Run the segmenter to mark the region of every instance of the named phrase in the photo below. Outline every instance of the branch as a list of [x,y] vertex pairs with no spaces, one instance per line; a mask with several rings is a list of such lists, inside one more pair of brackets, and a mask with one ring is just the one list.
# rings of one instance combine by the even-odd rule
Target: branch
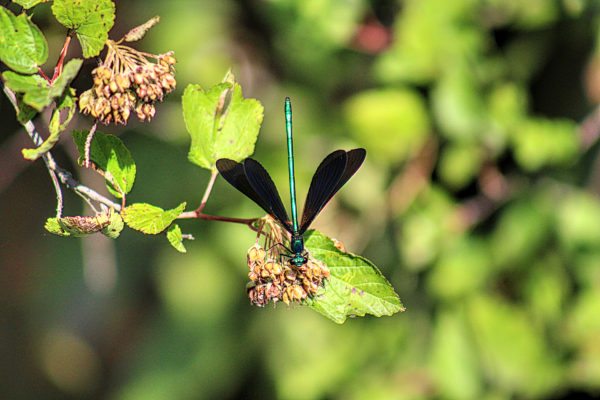
[[200,214],[207,202],[217,176],[218,176],[218,171],[212,171],[211,177],[204,194],[200,205],[195,212],[195,213]]
[[[42,158],[54,183],[58,201],[57,210],[57,217],[60,217],[62,210],[62,193],[60,187],[57,183],[56,178],[58,178],[66,187],[86,196],[91,199],[120,211],[121,207],[119,204],[115,203],[88,187],[81,184],[74,178],[70,172],[58,166],[53,157],[50,151],[42,155]],[[35,126],[31,120],[22,125],[25,129],[35,145],[39,147],[44,141],[37,131]],[[14,107],[17,112],[20,112],[15,93],[3,84],[5,83],[0,80],[0,84],[4,92]]]

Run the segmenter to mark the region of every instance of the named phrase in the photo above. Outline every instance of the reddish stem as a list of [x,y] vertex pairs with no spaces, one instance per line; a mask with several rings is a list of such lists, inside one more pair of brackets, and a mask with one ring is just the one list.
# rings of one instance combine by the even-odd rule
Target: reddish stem
[[62,49],[60,53],[58,61],[54,71],[54,74],[52,78],[51,83],[62,73],[64,60],[68,50],[68,48],[70,44],[71,38],[71,34],[68,34],[66,38]]
[[51,83],[51,81],[49,77],[45,74],[41,67],[38,67],[38,71],[39,73],[42,77],[42,78]]
[[228,217],[224,217],[205,214],[201,213],[196,210],[196,211],[185,212],[180,214],[177,219],[183,219],[196,218],[208,220],[217,221],[236,223],[247,225],[251,229],[255,231],[259,231],[252,224],[261,218],[253,218],[247,219]]

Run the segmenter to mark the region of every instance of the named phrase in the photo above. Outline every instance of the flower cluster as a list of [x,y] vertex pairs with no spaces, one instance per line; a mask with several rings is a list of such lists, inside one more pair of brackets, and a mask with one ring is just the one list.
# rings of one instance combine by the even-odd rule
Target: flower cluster
[[247,259],[247,264],[250,270],[248,276],[251,281],[248,288],[248,295],[252,303],[262,307],[271,300],[275,303],[282,301],[288,306],[293,302],[301,303],[309,297],[313,297],[325,279],[330,277],[329,269],[325,264],[309,255],[307,263],[298,267],[287,260],[283,263],[278,262],[273,258],[268,258],[265,250],[257,243],[248,250]]
[[115,123],[125,125],[133,110],[141,121],[149,120],[157,113],[153,102],[162,101],[166,93],[171,92],[176,86],[176,81],[174,77],[174,66],[176,59],[172,56],[173,52],[157,55],[139,52],[127,46],[117,44],[109,40],[108,53],[104,62],[92,71],[94,84],[92,88],[82,93],[79,98],[79,108],[84,114],[88,114],[105,124]]

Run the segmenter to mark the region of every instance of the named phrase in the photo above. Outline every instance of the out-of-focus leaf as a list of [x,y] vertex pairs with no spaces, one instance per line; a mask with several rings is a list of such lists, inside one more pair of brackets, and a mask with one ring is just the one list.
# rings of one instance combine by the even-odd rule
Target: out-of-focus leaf
[[574,192],[563,197],[557,210],[557,229],[559,238],[568,250],[587,250],[598,249],[600,246],[600,203],[596,197],[584,192]]
[[164,210],[161,208],[144,203],[136,203],[124,208],[121,212],[124,222],[131,228],[147,234],[157,234],[163,232],[181,213],[185,208],[186,203],[184,202],[175,208],[168,210]]
[[480,399],[482,390],[482,377],[475,347],[464,317],[464,313],[455,311],[441,311],[437,313],[435,325],[433,329],[433,335],[431,347],[431,366],[438,390],[448,398],[463,399]]
[[545,397],[564,384],[565,374],[561,369],[557,359],[552,355],[541,331],[531,323],[531,318],[521,309],[494,297],[483,295],[470,299],[468,308],[469,320],[486,377],[493,385],[523,396],[540,398]]
[[402,258],[406,268],[417,271],[427,267],[436,257],[447,241],[455,240],[455,233],[450,230],[450,218],[455,207],[448,193],[437,186],[431,186],[428,190],[422,193],[407,212],[402,225],[400,239],[398,243],[402,254]]
[[444,148],[441,154],[439,162],[439,174],[441,179],[447,184],[454,189],[460,189],[467,185],[471,180],[477,176],[483,159],[482,151],[478,145],[469,143],[451,144]]
[[533,118],[521,123],[512,137],[512,142],[516,160],[526,171],[536,171],[547,166],[563,166],[574,161],[579,149],[579,145],[577,135],[577,125],[573,121],[564,119],[560,120],[553,120],[538,118]]
[[[106,181],[107,187],[113,195],[120,198],[131,190],[135,181],[136,167],[129,151],[118,137],[108,134],[103,134],[96,131],[91,143],[90,156],[91,161],[108,176]],[[78,161],[80,164],[84,162],[85,145],[89,131],[73,130],[73,136],[79,150],[80,156]]]
[[411,155],[422,145],[429,134],[430,125],[424,101],[418,92],[407,89],[388,89],[384,90],[373,90],[360,93],[348,100],[344,105],[345,118],[350,126],[352,134],[360,144],[368,148],[374,159],[392,163],[398,163]]
[[490,120],[492,131],[490,138],[486,143],[487,147],[494,151],[494,156],[504,150],[509,134],[518,128],[519,124],[525,118],[528,107],[528,99],[527,94],[521,86],[510,83],[503,83],[493,88],[489,94],[487,107],[489,111]]
[[499,268],[520,268],[529,263],[531,259],[540,249],[549,238],[552,232],[552,208],[548,208],[547,204],[544,204],[542,195],[531,198],[524,198],[510,205],[504,209],[491,236],[491,247],[495,262]]
[[473,294],[481,290],[493,271],[491,255],[486,242],[476,237],[466,236],[461,240],[448,246],[440,255],[429,276],[428,286],[432,294],[446,301],[455,301],[460,298]]
[[482,135],[486,121],[486,111],[482,91],[478,86],[474,74],[461,67],[453,71],[449,72],[438,80],[432,94],[433,111],[444,135],[452,139],[474,139]]
[[75,31],[82,48],[84,57],[89,58],[98,55],[103,48],[108,37],[108,33],[114,24],[115,12],[115,6],[113,2],[109,0],[54,0],[52,7],[52,11],[58,21],[66,27]]
[[567,273],[561,263],[560,259],[555,252],[550,252],[542,256],[529,268],[528,275],[523,285],[523,296],[529,305],[535,322],[542,322],[547,325],[559,323],[570,291],[570,281]]
[[180,228],[178,224],[172,224],[167,231],[167,238],[170,244],[178,251],[182,253],[186,253],[186,249],[183,243],[182,233]]
[[150,29],[160,21],[160,16],[155,16],[143,24],[136,27],[132,29],[125,35],[123,39],[128,42],[137,41],[142,39],[149,29]]
[[240,161],[252,154],[258,133],[263,117],[263,108],[259,101],[252,99],[244,99],[239,85],[232,82],[225,82],[214,86],[205,92],[199,85],[189,85],[186,89],[182,98],[183,112],[187,130],[191,137],[191,146],[188,156],[190,161],[202,167],[215,171],[215,162],[222,157]]
[[32,74],[38,71],[39,67],[44,64],[48,56],[48,46],[45,37],[36,25],[24,13],[16,16],[9,10],[0,6],[0,60],[5,63],[8,67],[18,72],[26,74]]
[[600,320],[598,317],[598,311],[600,308],[600,293],[597,287],[582,290],[577,297],[575,303],[569,311],[567,318],[566,330],[567,338],[572,344],[577,345],[589,341],[597,341],[600,334]]
[[378,61],[376,65],[377,76],[384,82],[412,82],[422,84],[436,78],[440,72],[453,68],[458,64],[462,64],[467,60],[477,60],[486,45],[486,41],[482,31],[476,22],[474,0],[445,1],[441,0],[423,0],[406,3],[395,24],[394,45]]
[[406,310],[405,309],[394,289],[377,268],[369,261],[362,257],[349,253],[343,252],[336,248],[332,240],[317,231],[311,230],[306,235],[306,247],[315,258],[324,262],[328,265],[331,275],[325,284],[325,288],[320,289],[314,299],[310,301],[309,306],[339,324],[343,323],[348,316],[363,316],[368,313],[376,316],[389,315]]
[[575,303],[568,312],[566,325],[564,330],[566,339],[577,352],[571,357],[570,368],[570,376],[572,376],[574,384],[589,388],[592,390],[598,390],[600,379],[600,350],[598,346],[598,339],[600,336],[600,320],[597,316],[600,308],[600,293],[597,286],[585,289],[579,292]]

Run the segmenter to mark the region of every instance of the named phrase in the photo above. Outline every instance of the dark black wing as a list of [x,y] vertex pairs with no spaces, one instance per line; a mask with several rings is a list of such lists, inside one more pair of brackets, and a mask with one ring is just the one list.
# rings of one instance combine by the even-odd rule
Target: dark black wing
[[245,174],[243,165],[242,164],[230,159],[223,158],[216,161],[216,166],[223,178],[242,193],[252,200],[269,214],[273,214],[269,206],[257,193],[250,184]]
[[330,197],[330,195],[337,185],[345,170],[347,162],[347,155],[345,151],[341,150],[337,150],[327,156],[319,165],[312,179],[304,205],[304,209],[300,223],[299,233],[302,234],[308,227],[327,202]]
[[260,163],[250,158],[244,160],[243,166],[245,175],[251,187],[255,192],[264,202],[268,207],[269,213],[275,216],[285,229],[292,233],[292,227],[287,213],[279,195],[276,187],[268,173]]
[[337,192],[354,174],[361,166],[366,156],[366,150],[359,148],[347,152],[340,150],[333,152],[324,159],[319,166],[313,177],[305,203],[299,230],[300,234],[304,233],[321,210]]

